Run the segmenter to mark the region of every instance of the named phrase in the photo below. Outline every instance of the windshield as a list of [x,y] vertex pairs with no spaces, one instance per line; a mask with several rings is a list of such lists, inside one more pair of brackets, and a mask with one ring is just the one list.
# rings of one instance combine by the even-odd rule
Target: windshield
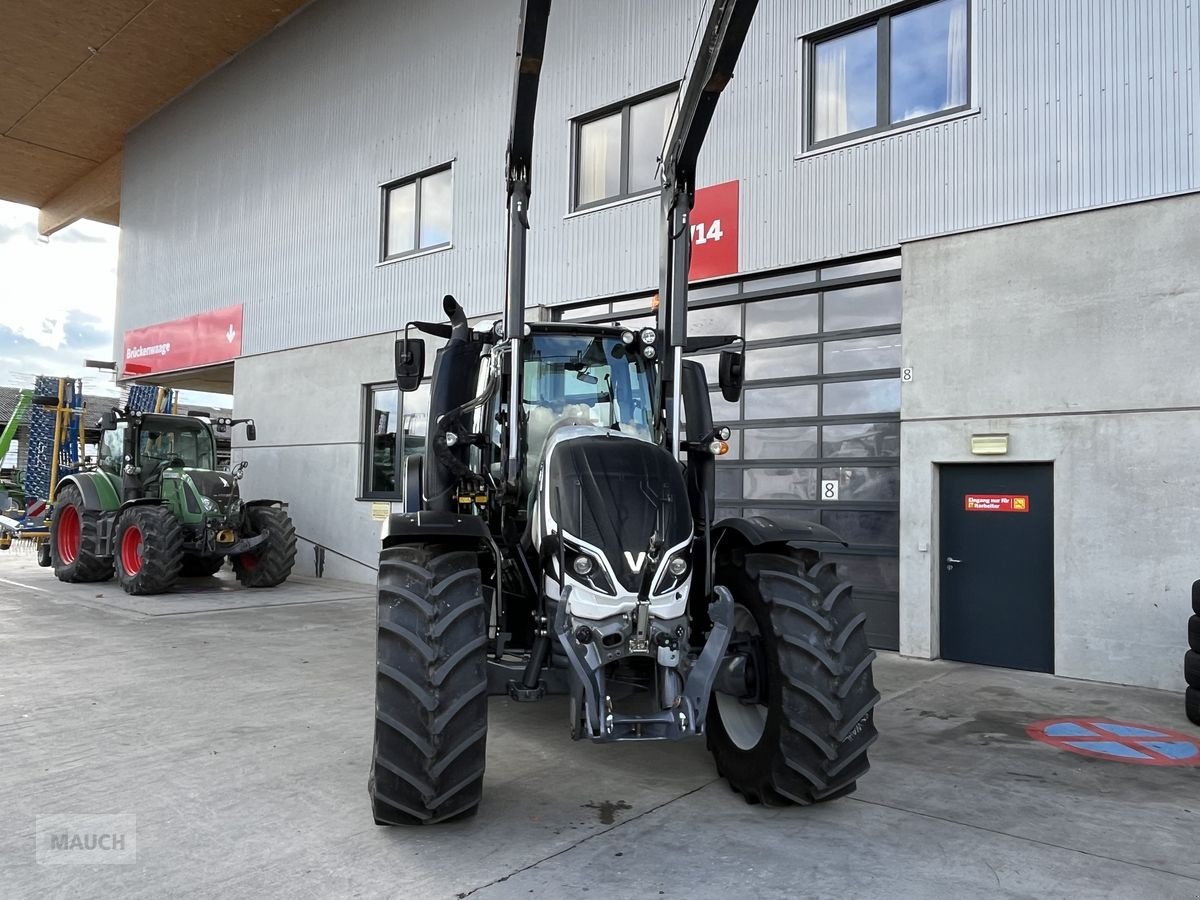
[[523,366],[523,399],[528,420],[528,471],[531,475],[538,463],[546,437],[554,426],[575,424],[611,428],[650,442],[657,442],[654,424],[652,369],[638,353],[629,351],[617,335],[559,334],[536,334],[529,340]]
[[178,421],[164,422],[149,421],[140,430],[138,447],[141,464],[179,460],[184,466],[211,470],[216,468],[211,437],[207,429],[199,422],[182,419]]

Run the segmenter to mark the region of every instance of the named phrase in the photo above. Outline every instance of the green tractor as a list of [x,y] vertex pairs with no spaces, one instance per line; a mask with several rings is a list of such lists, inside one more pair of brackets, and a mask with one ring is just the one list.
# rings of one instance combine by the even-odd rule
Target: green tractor
[[[243,461],[229,473],[216,471],[216,443],[212,424],[196,417],[152,413],[112,411],[103,417],[98,466],[62,478],[55,493],[46,565],[52,565],[59,580],[70,583],[107,581],[115,574],[126,593],[138,595],[168,592],[179,577],[212,576],[229,557],[238,581],[247,588],[274,587],[288,579],[296,554],[296,534],[284,503],[276,500],[242,501],[237,485],[247,464]],[[256,438],[253,420],[218,418],[215,425],[220,431],[245,423],[248,441]]]

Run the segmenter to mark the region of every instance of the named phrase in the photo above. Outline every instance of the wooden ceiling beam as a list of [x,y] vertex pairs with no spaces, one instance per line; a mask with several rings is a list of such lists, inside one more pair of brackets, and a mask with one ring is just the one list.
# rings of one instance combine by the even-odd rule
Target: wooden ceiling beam
[[38,230],[41,235],[48,236],[82,218],[90,219],[114,225],[118,224],[122,166],[122,153],[118,152],[42,205],[39,212]]

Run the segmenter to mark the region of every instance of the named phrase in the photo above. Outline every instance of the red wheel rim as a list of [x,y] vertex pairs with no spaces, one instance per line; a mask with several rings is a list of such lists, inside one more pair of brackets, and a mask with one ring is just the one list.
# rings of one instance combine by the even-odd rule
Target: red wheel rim
[[81,546],[81,520],[78,512],[74,505],[67,505],[58,510],[57,517],[56,542],[59,558],[62,564],[70,564],[76,560]]
[[258,561],[258,555],[247,553],[240,556],[240,561],[242,569],[246,571],[252,571],[257,567]]
[[142,563],[141,557],[142,537],[140,530],[137,526],[131,525],[124,531],[121,542],[120,552],[122,567],[127,575],[136,575],[140,570]]

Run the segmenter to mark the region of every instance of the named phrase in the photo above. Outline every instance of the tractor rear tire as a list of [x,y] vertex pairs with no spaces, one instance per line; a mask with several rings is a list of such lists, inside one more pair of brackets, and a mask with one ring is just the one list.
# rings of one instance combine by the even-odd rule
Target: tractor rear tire
[[287,580],[293,568],[296,555],[296,533],[292,521],[284,510],[276,507],[258,506],[249,508],[245,511],[254,535],[268,531],[268,538],[253,551],[231,557],[236,580],[247,588],[266,588],[278,586]]
[[372,765],[368,786],[375,822],[379,825],[429,825],[475,814],[481,799],[485,764],[488,706],[486,659],[488,609],[484,599],[478,557],[474,551],[444,545],[420,544],[387,547],[381,550],[377,600],[377,651],[375,724]]
[[1185,653],[1184,660],[1184,679],[1188,687],[1193,689],[1200,690],[1200,652],[1190,650]]
[[115,539],[115,557],[117,578],[125,592],[132,595],[144,595],[165,593],[173,587],[180,574],[183,557],[183,533],[179,522],[166,506],[143,505],[129,508],[118,521]]
[[876,654],[868,647],[865,630],[866,616],[852,605],[850,584],[837,579],[834,562],[822,561],[807,569],[800,553],[733,551],[717,565],[717,583],[728,587],[735,599],[735,631],[758,636],[766,669],[765,704],[748,705],[735,696],[714,692],[708,712],[708,744],[718,771],[748,803],[775,806],[826,801],[851,793],[869,768],[867,750],[877,737],[872,710],[880,698],[873,685],[871,666]]
[[112,578],[114,572],[113,559],[97,555],[99,545],[99,523],[103,514],[99,511],[86,509],[79,488],[69,482],[61,488],[56,499],[50,527],[49,543],[50,557],[57,579],[67,583],[86,583],[106,581]]
[[1185,690],[1185,712],[1189,720],[1196,725],[1200,725],[1200,689],[1190,687]]
[[1189,648],[1193,651],[1200,652],[1200,615],[1194,615],[1189,618],[1188,629],[1188,640]]
[[208,577],[215,575],[225,563],[225,556],[200,556],[192,554],[184,554],[181,567],[180,576],[185,578]]

